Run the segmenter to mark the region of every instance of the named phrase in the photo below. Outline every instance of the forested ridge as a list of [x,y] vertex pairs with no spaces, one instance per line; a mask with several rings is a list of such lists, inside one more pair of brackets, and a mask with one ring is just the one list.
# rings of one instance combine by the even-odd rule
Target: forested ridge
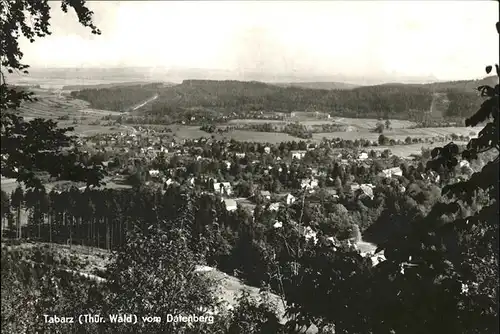
[[276,112],[288,113],[308,110],[325,112],[335,116],[380,118],[385,117],[419,119],[424,112],[428,112],[436,92],[445,93],[449,102],[447,110],[443,110],[444,116],[464,118],[470,108],[478,108],[480,101],[478,94],[468,89],[470,82],[462,83],[443,83],[419,85],[391,84],[359,87],[348,90],[309,89],[298,87],[284,87],[258,82],[195,80],[186,80],[181,84],[166,88],[153,85],[144,85],[96,89],[88,89],[72,92],[71,96],[90,102],[92,107],[117,111],[126,111],[125,108],[143,101],[159,92],[159,97],[147,111],[156,115],[174,116],[189,108],[205,108],[209,110],[215,110],[224,114],[242,114],[253,111]]
[[72,91],[70,94],[73,98],[80,99],[90,102],[91,108],[124,112],[129,111],[130,108],[154,96],[160,90],[163,85],[158,83],[149,84],[131,85],[109,88],[93,88],[76,91]]

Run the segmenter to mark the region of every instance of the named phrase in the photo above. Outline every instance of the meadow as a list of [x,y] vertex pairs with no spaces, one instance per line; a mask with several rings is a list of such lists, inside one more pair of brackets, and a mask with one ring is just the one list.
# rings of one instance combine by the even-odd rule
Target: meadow
[[[20,113],[29,120],[37,117],[54,119],[58,121],[61,127],[75,127],[74,133],[83,136],[88,136],[100,133],[112,133],[132,131],[132,127],[124,125],[113,125],[101,119],[109,115],[116,116],[122,113],[105,110],[91,109],[88,102],[72,98],[68,93],[59,89],[44,89],[32,88],[39,101],[24,103],[20,109]],[[277,126],[298,122],[309,128],[316,125],[329,124],[344,126],[347,131],[314,133],[310,141],[319,142],[324,139],[340,138],[345,140],[366,139],[376,141],[380,134],[372,131],[381,120],[370,118],[356,118],[334,117],[327,119],[315,117],[314,113],[302,112],[294,112],[294,116],[279,120],[251,119],[232,119],[226,125],[261,124],[270,123]],[[285,141],[297,141],[301,139],[285,133],[277,132],[257,132],[249,130],[234,130],[224,133],[208,133],[201,130],[199,126],[189,125],[168,125],[174,137],[181,139],[188,139],[204,137],[213,137],[217,139],[233,139],[239,141],[245,141],[264,142],[273,144]],[[384,135],[395,140],[404,140],[408,137],[413,138],[427,138],[454,134],[468,136],[477,134],[481,128],[452,127],[416,128],[416,123],[406,120],[400,120],[392,119],[389,130],[384,130]],[[399,147],[390,147],[393,152],[399,151],[403,157],[420,152],[422,147],[426,147],[433,144],[420,144],[406,145]]]
[[[301,139],[285,133],[256,132],[252,131],[234,130],[223,134],[213,133],[211,134],[203,131],[197,126],[179,125],[169,126],[172,131],[173,136],[179,139],[208,138],[212,137],[219,140],[224,138],[240,141],[248,141],[274,144],[286,141],[300,141]],[[384,131],[384,135],[391,139],[404,141],[407,137],[414,138],[428,138],[449,136],[453,134],[467,136],[477,135],[482,127],[476,127],[472,128],[462,127],[424,128],[403,128],[408,125],[407,121],[392,121],[398,125],[389,130]],[[321,142],[324,138],[328,139],[339,138],[347,140],[365,139],[377,141],[380,134],[372,131],[371,124],[376,124],[377,120],[371,119],[345,119],[353,124],[353,131],[322,133],[314,133],[310,142]],[[390,149],[392,153],[404,157],[408,157],[412,155],[421,153],[422,148],[427,148],[435,145],[434,142],[416,144],[372,147],[369,149],[380,150]]]

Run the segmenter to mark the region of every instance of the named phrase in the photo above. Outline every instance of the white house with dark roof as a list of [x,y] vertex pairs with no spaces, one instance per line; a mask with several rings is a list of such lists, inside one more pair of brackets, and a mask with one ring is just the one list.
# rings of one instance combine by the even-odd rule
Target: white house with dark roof
[[289,193],[286,196],[285,201],[287,205],[291,205],[292,204],[296,201],[296,197]]
[[304,189],[312,189],[318,187],[318,180],[313,178],[311,179],[302,179],[301,182],[301,188]]
[[304,157],[307,152],[308,151],[302,150],[293,150],[291,151],[290,151],[292,156],[292,160],[293,158],[301,160],[300,159],[304,158]]
[[271,203],[268,208],[271,211],[275,212],[279,210],[280,204],[279,202],[274,202],[276,203]]
[[402,176],[402,171],[400,167],[395,167],[391,168],[385,169],[378,175],[383,177],[390,178],[396,176]]
[[160,171],[159,170],[151,169],[153,170],[149,170],[149,175],[152,177],[158,177],[160,173]]
[[272,199],[271,198],[271,193],[269,191],[265,190],[264,190],[260,192],[261,196],[268,200]]
[[233,199],[223,199],[225,206],[227,211],[233,211],[237,210],[237,202]]
[[215,192],[220,194],[223,195],[231,196],[232,194],[233,193],[231,184],[228,182],[215,182],[213,186]]
[[368,159],[368,154],[365,152],[361,152],[358,156],[358,160],[364,160]]

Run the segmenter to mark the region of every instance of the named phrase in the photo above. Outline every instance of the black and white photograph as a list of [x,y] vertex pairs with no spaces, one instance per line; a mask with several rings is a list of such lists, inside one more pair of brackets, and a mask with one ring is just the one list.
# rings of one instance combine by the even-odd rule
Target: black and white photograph
[[166,1],[0,0],[1,222],[1,333],[13,334],[499,334],[499,77],[500,1],[328,0]]

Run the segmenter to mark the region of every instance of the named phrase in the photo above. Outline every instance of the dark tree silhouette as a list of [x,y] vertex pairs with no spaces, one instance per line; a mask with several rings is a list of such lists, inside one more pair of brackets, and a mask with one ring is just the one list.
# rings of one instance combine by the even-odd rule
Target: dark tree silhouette
[[[427,164],[428,170],[439,170],[447,177],[458,163],[458,158],[472,162],[487,153],[494,156],[481,170],[471,175],[468,180],[456,182],[449,178],[442,190],[442,200],[436,203],[425,218],[413,221],[410,230],[394,237],[382,247],[387,258],[378,291],[383,301],[384,312],[391,314],[391,319],[386,319],[385,326],[397,333],[437,333],[442,332],[465,333],[498,333],[498,285],[499,281],[498,254],[499,250],[498,235],[498,169],[500,144],[498,135],[499,87],[498,83],[493,87],[484,85],[477,88],[485,99],[479,110],[465,121],[465,126],[475,126],[482,123],[487,123],[475,139],[471,139],[462,153],[456,144],[450,143],[443,147],[438,147],[431,151],[432,158]],[[390,286],[381,281],[386,279],[390,278]],[[486,66],[486,72],[490,73],[493,66]],[[499,66],[495,65],[497,76],[500,76]],[[497,30],[500,34],[500,27],[498,22]]]
[[[1,121],[1,174],[6,177],[15,178],[20,182],[24,182],[27,187],[41,188],[43,184],[35,172],[45,171],[56,177],[64,179],[79,181],[86,181],[88,185],[100,185],[103,175],[98,165],[88,166],[79,161],[74,137],[66,134],[74,128],[58,128],[56,123],[51,120],[35,119],[28,122],[14,112],[25,101],[34,101],[34,94],[17,87],[10,87],[5,80],[5,72],[12,73],[21,71],[26,74],[29,66],[21,62],[23,55],[19,47],[18,40],[22,35],[34,43],[36,37],[43,37],[50,34],[50,9],[48,1],[7,0],[2,2],[2,15],[0,15],[0,99]],[[94,34],[101,34],[92,22],[92,12],[85,5],[85,1],[79,0],[62,0],[61,9],[66,13],[71,6],[75,11],[79,21],[83,25],[90,28]]]

